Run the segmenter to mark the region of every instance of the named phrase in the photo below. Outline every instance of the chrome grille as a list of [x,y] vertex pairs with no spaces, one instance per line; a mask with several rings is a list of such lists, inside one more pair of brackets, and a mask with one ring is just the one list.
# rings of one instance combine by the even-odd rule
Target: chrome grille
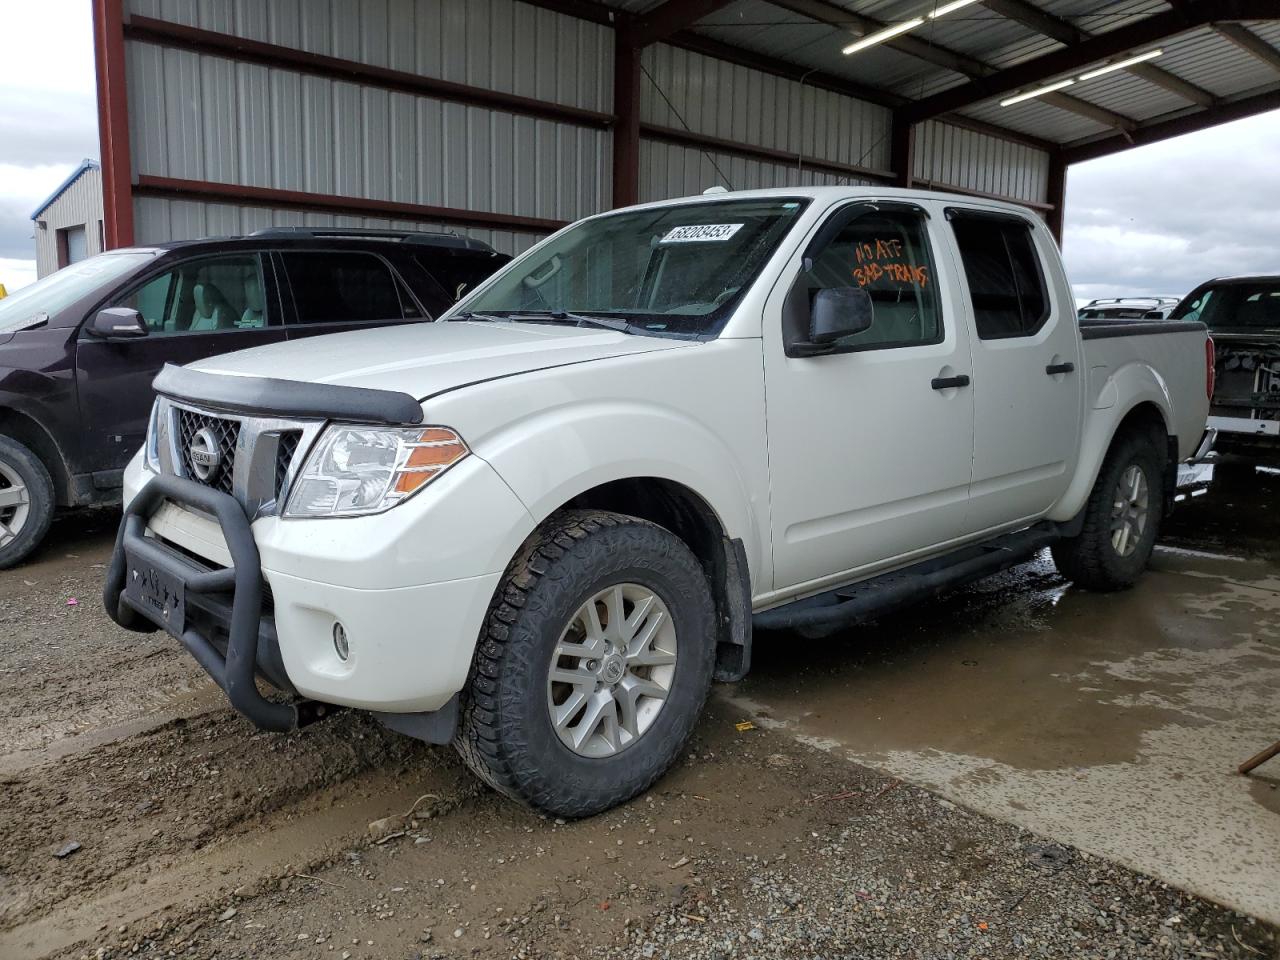
[[[239,421],[210,416],[186,409],[178,408],[178,446],[184,473],[187,477],[228,494],[232,494],[235,452],[240,432]],[[207,477],[201,477],[191,457],[191,445],[197,434],[206,428],[214,439],[219,457],[217,465]]]

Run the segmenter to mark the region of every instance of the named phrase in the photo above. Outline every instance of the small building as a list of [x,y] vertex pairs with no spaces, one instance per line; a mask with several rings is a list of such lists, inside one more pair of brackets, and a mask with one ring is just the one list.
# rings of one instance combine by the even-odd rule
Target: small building
[[77,168],[30,216],[34,226],[38,278],[42,278],[64,267],[105,250],[104,237],[102,176],[99,162],[86,158]]

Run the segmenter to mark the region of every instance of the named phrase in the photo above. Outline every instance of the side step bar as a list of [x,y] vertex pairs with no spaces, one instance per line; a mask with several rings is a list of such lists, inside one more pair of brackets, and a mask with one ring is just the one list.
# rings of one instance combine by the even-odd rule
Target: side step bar
[[867,580],[757,613],[753,617],[754,628],[775,630],[796,629],[820,635],[875,618],[941,595],[961,585],[996,573],[1022,562],[1039,550],[1064,537],[1076,534],[1078,520],[1067,524],[1043,523]]

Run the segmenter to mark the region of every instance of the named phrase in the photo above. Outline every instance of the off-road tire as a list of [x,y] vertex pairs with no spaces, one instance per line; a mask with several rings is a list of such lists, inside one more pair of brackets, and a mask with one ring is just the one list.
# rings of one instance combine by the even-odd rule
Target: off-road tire
[[[8,437],[0,435],[0,462],[20,476],[28,495],[26,518],[17,537],[0,547],[0,569],[7,569],[24,560],[41,542],[49,529],[55,506],[54,486],[47,469],[37,456],[24,445]],[[0,507],[0,520],[8,512]]]
[[[1167,456],[1164,439],[1157,431],[1133,429],[1115,438],[1107,454],[1085,508],[1083,527],[1079,535],[1059,541],[1051,547],[1051,553],[1058,570],[1067,579],[1085,589],[1102,592],[1116,591],[1131,587],[1147,566],[1157,537],[1164,508],[1165,467]],[[1123,473],[1136,464],[1145,474],[1149,501],[1147,522],[1134,553],[1122,557],[1112,544],[1111,521],[1114,493]]]
[[[496,790],[537,810],[566,818],[587,817],[624,802],[650,787],[680,755],[705,702],[714,671],[715,625],[713,602],[705,572],[686,544],[664,527],[633,517],[603,511],[567,510],[556,513],[527,541],[506,571],[489,610],[477,644],[454,744],[468,766]],[[597,591],[621,582],[637,583],[656,593],[667,606],[679,637],[679,653],[667,701],[650,726],[637,741],[611,757],[580,757],[559,740],[549,715],[545,693],[552,653],[572,615]]]

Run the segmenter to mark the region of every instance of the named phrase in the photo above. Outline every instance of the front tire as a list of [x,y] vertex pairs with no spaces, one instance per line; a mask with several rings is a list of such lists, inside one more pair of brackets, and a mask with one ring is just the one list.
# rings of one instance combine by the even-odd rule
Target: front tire
[[45,466],[31,450],[11,438],[0,436],[0,570],[12,567],[26,558],[42,541],[51,523],[55,502],[53,483]]
[[555,514],[525,545],[500,584],[478,643],[455,744],[467,765],[495,789],[540,811],[563,817],[587,817],[626,801],[652,785],[678,757],[699,716],[712,679],[715,648],[713,603],[707,578],[697,559],[680,538],[656,524],[612,512],[573,510]]
[[1148,564],[1158,533],[1164,506],[1164,468],[1167,454],[1161,446],[1163,438],[1154,431],[1135,430],[1116,438],[1107,454],[1085,508],[1084,525],[1078,536],[1060,541],[1050,548],[1059,573],[1079,586],[1096,591],[1115,591],[1131,587]]

